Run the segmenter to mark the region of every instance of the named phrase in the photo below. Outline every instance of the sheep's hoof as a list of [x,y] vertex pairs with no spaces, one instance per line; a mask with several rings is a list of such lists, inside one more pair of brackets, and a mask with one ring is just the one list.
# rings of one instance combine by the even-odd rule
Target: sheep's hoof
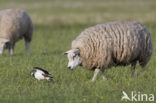
[[102,76],[103,80],[107,80],[108,79],[104,76]]
[[136,76],[133,74],[131,74],[131,78],[134,78]]
[[97,81],[93,79],[89,82],[94,82]]
[[7,55],[11,57],[14,55],[12,54]]

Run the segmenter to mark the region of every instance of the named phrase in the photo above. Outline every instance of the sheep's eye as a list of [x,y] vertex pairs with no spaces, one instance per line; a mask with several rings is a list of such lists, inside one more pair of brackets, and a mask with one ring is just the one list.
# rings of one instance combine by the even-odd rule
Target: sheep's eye
[[73,61],[76,56],[75,54],[73,57]]

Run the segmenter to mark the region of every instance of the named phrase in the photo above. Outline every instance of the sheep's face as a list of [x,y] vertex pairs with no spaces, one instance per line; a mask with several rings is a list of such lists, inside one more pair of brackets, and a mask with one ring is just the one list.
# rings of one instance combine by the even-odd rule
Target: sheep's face
[[6,44],[9,40],[7,39],[0,38],[0,56],[2,54],[5,48]]
[[73,70],[74,69],[78,66],[82,64],[82,62],[80,56],[80,50],[78,49],[74,49],[70,50],[64,53],[67,54],[68,60],[69,60],[68,63],[68,68]]

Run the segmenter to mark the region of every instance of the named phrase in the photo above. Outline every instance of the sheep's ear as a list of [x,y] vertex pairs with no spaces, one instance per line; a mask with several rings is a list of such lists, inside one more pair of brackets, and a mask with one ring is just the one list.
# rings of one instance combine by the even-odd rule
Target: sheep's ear
[[64,55],[67,55],[68,54],[68,50],[67,52],[64,52]]
[[63,54],[66,55],[71,51],[71,50],[67,51]]
[[74,53],[78,55],[80,54],[80,49],[74,49]]
[[4,42],[5,43],[9,42],[9,39],[0,38],[0,42]]
[[80,54],[80,50],[78,49],[72,49],[64,53],[65,55],[69,53]]

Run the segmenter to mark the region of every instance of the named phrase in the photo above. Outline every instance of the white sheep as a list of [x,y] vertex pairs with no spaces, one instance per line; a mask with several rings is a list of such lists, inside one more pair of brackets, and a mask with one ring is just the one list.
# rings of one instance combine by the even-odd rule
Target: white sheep
[[0,13],[0,54],[2,54],[5,48],[9,49],[9,55],[12,56],[14,52],[14,48],[15,44],[18,40],[23,38],[24,37],[26,43],[27,53],[28,55],[29,53],[29,43],[31,42],[33,33],[33,25],[31,20],[29,16],[24,10],[18,9],[8,9],[4,10],[1,10]]
[[[143,67],[147,64],[151,57],[153,48],[150,34],[144,25],[140,24],[139,22],[133,21],[114,21],[116,22],[111,22],[103,24],[99,24],[95,26],[88,28],[81,32],[81,33],[76,39],[72,41],[72,49],[66,52],[69,61],[68,64],[68,68],[71,69],[75,69],[77,66],[82,65],[82,66],[88,68],[86,69],[94,70],[94,75],[92,79],[92,81],[96,81],[96,77],[100,70],[104,73],[104,70],[113,66],[123,65],[123,66],[131,64],[132,76],[134,75],[135,67],[138,60],[140,64]],[[104,74],[103,77],[105,79]]]

